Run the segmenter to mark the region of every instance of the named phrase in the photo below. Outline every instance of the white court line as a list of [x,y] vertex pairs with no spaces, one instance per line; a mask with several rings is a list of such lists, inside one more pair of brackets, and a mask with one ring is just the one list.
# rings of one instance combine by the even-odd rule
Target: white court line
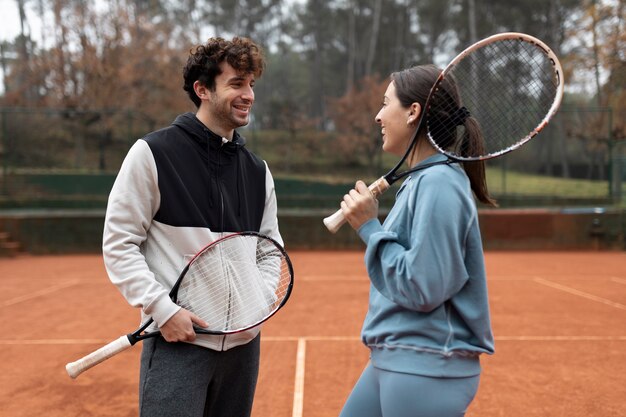
[[[109,339],[0,339],[0,345],[78,345],[105,344],[114,340],[114,338]],[[331,336],[307,336],[301,337],[293,336],[262,336],[261,341],[264,342],[290,342],[327,341],[356,342],[360,342],[360,338],[355,336],[353,337],[343,337],[339,336],[335,337]]]
[[626,336],[496,336],[495,339],[497,341],[626,341]]
[[0,340],[0,345],[92,345],[90,344],[102,345],[106,344],[112,341],[113,339],[109,340],[101,339],[36,339],[24,340],[14,339],[12,340]]
[[594,301],[620,309],[626,310],[626,306],[622,304],[600,297],[577,290],[569,287],[546,280],[541,278],[535,277],[534,281],[540,284],[547,286],[569,293]]
[[44,295],[69,287],[81,283],[78,281],[71,281],[54,286],[27,294],[22,296],[7,300],[0,303],[0,307],[6,307],[12,305],[17,304],[21,302]]
[[[588,276],[590,275],[575,277],[571,275],[552,275],[551,278],[555,280],[564,280],[572,282],[576,282],[581,281],[588,282],[595,281],[593,282],[604,281],[618,280],[620,279],[615,277],[599,276]],[[488,276],[487,281],[510,281],[514,282],[521,281],[531,281],[536,278],[536,275],[495,275],[493,276]],[[625,284],[626,280],[623,280]]]
[[304,388],[305,370],[306,348],[306,338],[299,338],[298,340],[296,360],[296,367],[294,389],[293,410],[292,417],[302,417],[303,413]]
[[[536,336],[528,335],[510,336],[504,335],[502,336],[495,336],[495,341],[604,341],[626,341],[626,335],[618,336],[597,336],[585,335],[563,336]],[[105,345],[114,339],[4,339],[0,339],[0,345]],[[262,337],[261,342],[298,342],[298,347],[297,360],[301,362],[303,368],[306,350],[305,342],[316,341],[320,341],[360,342],[359,337],[338,337],[308,336],[306,337]],[[304,367],[300,375],[296,369],[297,378],[304,380]]]
[[303,339],[308,342],[309,341],[359,341],[361,340],[359,336],[299,336],[262,336],[262,341],[277,341],[281,342],[286,341],[298,341]]
[[[307,341],[335,341],[356,342],[360,340],[358,337],[331,337],[318,336],[296,337],[270,337],[262,337],[261,341],[284,342],[292,342],[297,341],[296,368],[295,375],[292,417],[303,417],[303,409],[305,378],[306,348]],[[494,337],[496,341],[626,341],[626,335],[624,336],[498,336]],[[0,340],[0,345],[70,345],[93,344],[103,345],[111,341],[110,340],[98,339],[56,339],[52,340],[40,339],[35,339],[31,340]]]
[[311,275],[307,275],[298,279],[301,281],[315,281],[313,282],[337,281],[341,282],[346,281],[352,281],[367,282],[369,281],[366,275],[345,275],[335,276],[323,275],[319,276]]

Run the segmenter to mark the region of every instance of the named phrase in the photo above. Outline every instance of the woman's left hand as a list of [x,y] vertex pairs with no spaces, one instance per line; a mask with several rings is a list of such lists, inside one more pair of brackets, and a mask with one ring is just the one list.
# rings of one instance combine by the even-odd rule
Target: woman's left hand
[[353,229],[357,230],[365,223],[371,219],[377,217],[378,213],[378,201],[363,181],[360,180],[355,183],[355,188],[345,195],[341,204],[342,211],[346,219]]

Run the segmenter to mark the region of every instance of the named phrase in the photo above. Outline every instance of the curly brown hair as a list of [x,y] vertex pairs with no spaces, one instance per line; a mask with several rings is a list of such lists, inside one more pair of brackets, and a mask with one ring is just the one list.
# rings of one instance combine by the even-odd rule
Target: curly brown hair
[[244,74],[253,74],[257,79],[261,76],[265,67],[265,59],[261,50],[252,40],[242,37],[234,37],[230,42],[220,37],[210,38],[205,44],[191,48],[189,57],[183,71],[184,84],[183,88],[196,106],[200,107],[201,101],[194,91],[193,84],[197,81],[214,92],[215,88],[215,78],[222,72],[218,66],[225,61],[237,71]]

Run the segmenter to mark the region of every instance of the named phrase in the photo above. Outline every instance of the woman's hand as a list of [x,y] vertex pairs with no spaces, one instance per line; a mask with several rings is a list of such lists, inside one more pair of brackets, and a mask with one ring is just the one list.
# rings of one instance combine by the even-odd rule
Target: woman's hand
[[355,185],[355,188],[345,195],[341,204],[342,211],[346,219],[353,229],[357,230],[365,223],[371,219],[378,217],[378,201],[363,181],[358,180]]

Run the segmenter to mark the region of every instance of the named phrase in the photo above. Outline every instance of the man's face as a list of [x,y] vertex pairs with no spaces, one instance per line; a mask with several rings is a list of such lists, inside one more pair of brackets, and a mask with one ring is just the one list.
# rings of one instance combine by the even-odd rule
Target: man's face
[[254,101],[254,93],[253,89],[255,82],[255,78],[253,74],[249,74],[239,73],[227,63],[223,61],[220,65],[222,73],[215,78],[215,91],[210,91],[209,109],[215,122],[219,124],[224,130],[229,131],[248,124],[252,105]]

